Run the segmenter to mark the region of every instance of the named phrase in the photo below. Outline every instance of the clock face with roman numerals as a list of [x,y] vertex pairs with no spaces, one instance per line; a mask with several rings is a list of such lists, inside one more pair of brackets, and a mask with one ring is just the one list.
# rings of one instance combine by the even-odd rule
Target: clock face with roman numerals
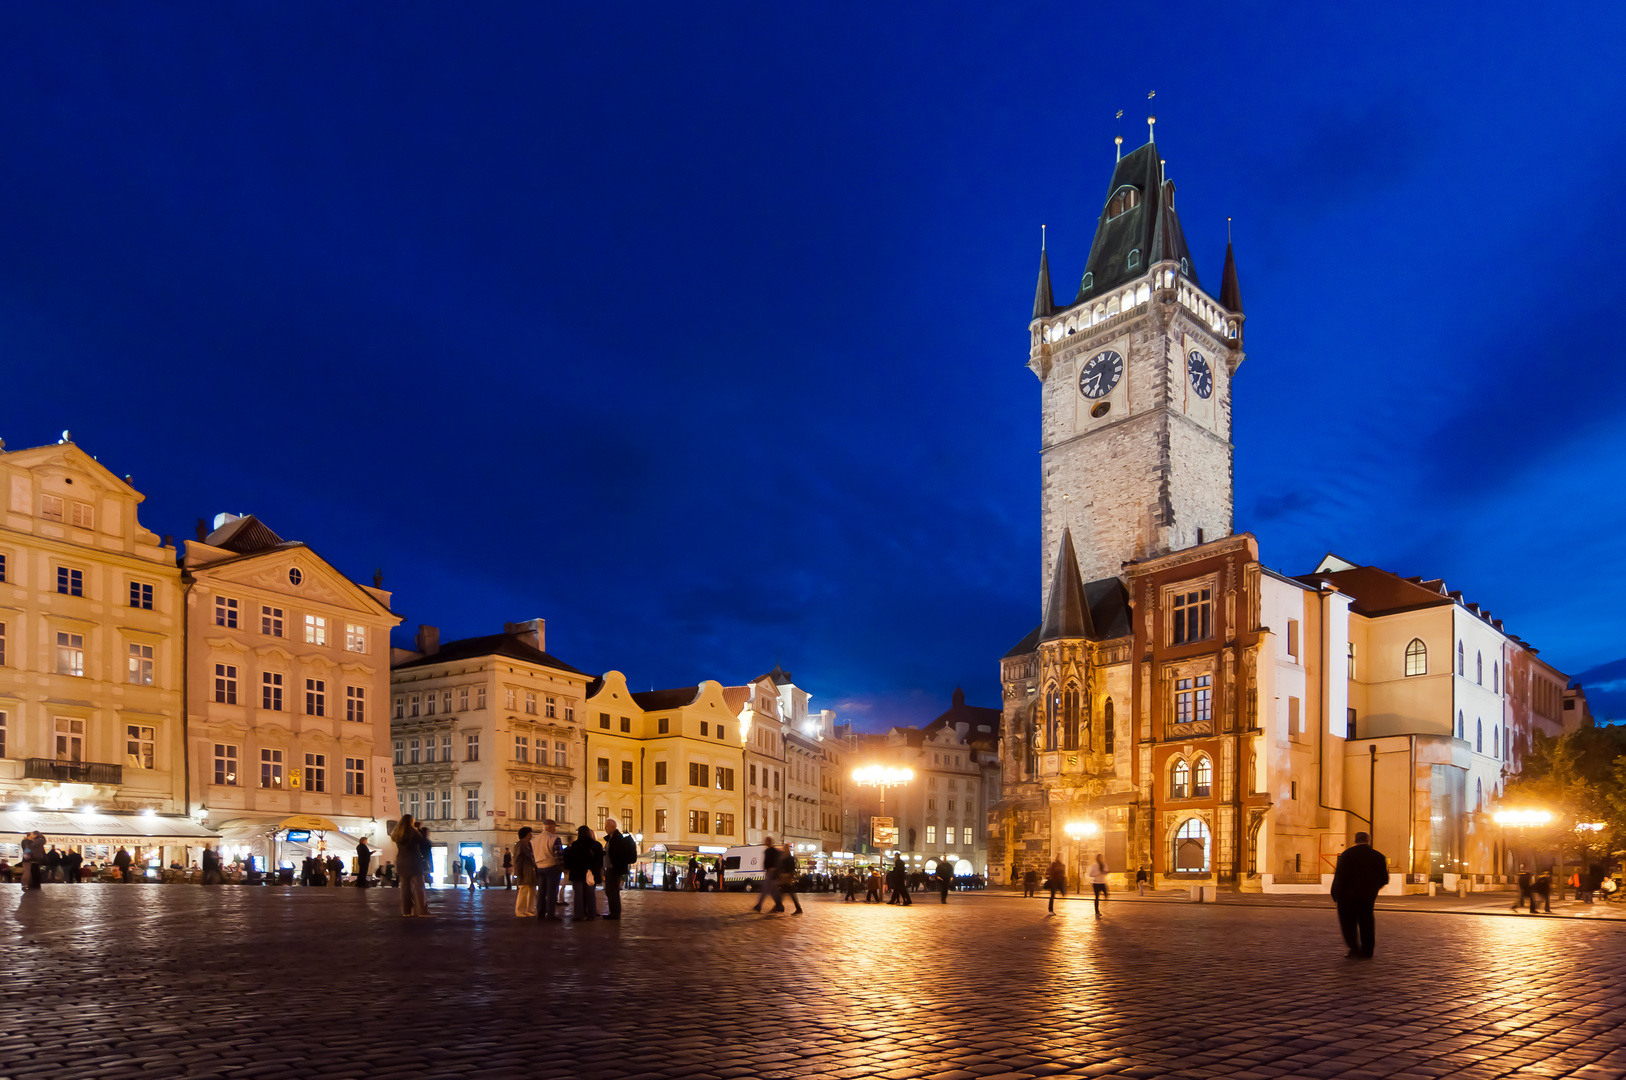
[[1211,396],[1213,388],[1213,379],[1212,372],[1208,363],[1198,352],[1192,351],[1188,358],[1188,373],[1192,386],[1200,398],[1207,399]]
[[1120,354],[1110,349],[1098,354],[1085,363],[1080,372],[1079,387],[1081,393],[1088,399],[1099,399],[1111,392],[1120,380],[1123,372],[1124,362]]

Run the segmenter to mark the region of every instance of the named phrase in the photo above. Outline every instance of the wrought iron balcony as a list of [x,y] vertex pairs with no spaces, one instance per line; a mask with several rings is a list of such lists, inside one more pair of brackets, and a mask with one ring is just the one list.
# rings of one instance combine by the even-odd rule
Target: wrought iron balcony
[[122,765],[111,763],[60,761],[43,758],[27,758],[24,764],[24,778],[51,780],[56,782],[118,786],[122,784]]

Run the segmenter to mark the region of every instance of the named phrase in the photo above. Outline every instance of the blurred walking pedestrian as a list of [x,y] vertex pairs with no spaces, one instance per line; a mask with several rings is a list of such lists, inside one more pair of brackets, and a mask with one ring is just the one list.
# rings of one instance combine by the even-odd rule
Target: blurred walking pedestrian
[[216,885],[224,883],[221,871],[221,860],[219,854],[211,847],[206,844],[201,854],[202,876],[201,883],[205,885]]
[[1533,914],[1536,910],[1534,891],[1534,876],[1527,870],[1521,869],[1515,880],[1519,889],[1519,895],[1514,905],[1512,905],[1512,910],[1517,911],[1528,902],[1530,910]]
[[367,888],[369,884],[369,869],[373,852],[364,839],[358,842],[356,854],[357,874],[357,888]]
[[1145,866],[1141,866],[1137,868],[1135,880],[1139,897],[1144,897],[1149,883],[1149,874]]
[[1092,886],[1094,909],[1097,916],[1101,915],[1101,902],[1108,896],[1108,871],[1103,854],[1097,853],[1094,861],[1088,869],[1087,874]]
[[779,894],[775,905],[768,914],[782,913],[784,910],[783,897],[788,896],[795,908],[793,915],[803,914],[798,895],[798,863],[791,846],[787,845],[777,864],[778,886]]
[[113,858],[113,864],[120,874],[122,882],[127,883],[131,880],[131,867],[133,860],[129,851],[121,845]]
[[1065,896],[1066,869],[1061,859],[1056,858],[1048,868],[1044,885],[1049,893],[1048,910],[1049,915],[1054,913],[1054,901],[1058,892]]
[[1336,904],[1340,928],[1349,950],[1347,955],[1352,958],[1372,958],[1375,945],[1375,899],[1390,879],[1386,858],[1371,846],[1369,833],[1357,832],[1352,845],[1339,854],[1331,886],[1331,897]]
[[1552,871],[1548,869],[1540,872],[1535,879],[1532,888],[1532,895],[1531,912],[1535,913],[1535,902],[1538,898],[1542,902],[1544,913],[1551,913]]
[[866,882],[866,903],[882,903],[883,879],[879,867],[871,867]]
[[953,870],[946,858],[939,863],[937,870],[939,879],[938,886],[941,903],[946,905],[948,896],[953,880]]
[[1037,896],[1036,895],[1040,880],[1038,872],[1033,869],[1028,869],[1023,876],[1023,894],[1024,898]]
[[772,898],[775,905],[782,908],[782,898],[779,892],[777,871],[780,854],[771,836],[766,836],[764,840],[765,847],[762,860],[762,870],[763,876],[757,900],[752,910],[760,912],[765,899]]
[[409,814],[402,817],[390,835],[398,849],[396,869],[400,882],[402,916],[432,917],[428,911],[425,884],[432,855],[427,830],[423,829],[413,816]]

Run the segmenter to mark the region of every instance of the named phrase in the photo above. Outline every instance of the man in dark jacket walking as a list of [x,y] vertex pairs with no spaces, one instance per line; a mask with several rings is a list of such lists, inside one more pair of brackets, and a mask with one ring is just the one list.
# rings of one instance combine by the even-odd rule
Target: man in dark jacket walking
[[1365,832],[1356,832],[1353,844],[1338,856],[1330,893],[1336,905],[1340,927],[1349,949],[1348,957],[1371,958],[1374,952],[1375,934],[1374,906],[1377,895],[1390,881],[1386,858],[1370,846],[1370,836]]

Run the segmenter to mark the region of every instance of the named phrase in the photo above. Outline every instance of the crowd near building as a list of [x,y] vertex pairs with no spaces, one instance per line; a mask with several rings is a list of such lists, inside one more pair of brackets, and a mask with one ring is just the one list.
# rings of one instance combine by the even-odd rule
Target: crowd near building
[[[435,626],[419,626],[413,649],[390,648],[391,632],[402,620],[376,572],[370,585],[352,580],[304,542],[285,540],[254,515],[218,514],[181,545],[141,527],[139,493],[64,434],[55,444],[0,453],[5,516],[0,523],[0,857],[18,858],[21,835],[38,828],[56,846],[105,864],[121,846],[152,871],[197,865],[206,844],[233,863],[261,870],[298,866],[311,854],[350,856],[363,839],[388,862],[390,825],[404,813],[423,820],[432,832],[436,880],[454,880],[462,865],[497,866],[520,826],[552,817],[563,831],[617,819],[657,861],[679,864],[772,839],[790,845],[816,873],[881,855],[848,785],[856,755],[892,756],[889,742],[929,746],[955,780],[953,836],[946,817],[909,836],[901,852],[914,860],[951,851],[968,872],[984,873],[982,829],[966,840],[974,793],[959,794],[960,772],[976,773],[965,724],[894,730],[872,746],[857,739],[780,666],[747,681],[634,692],[621,672],[588,674],[548,652],[543,619],[507,624],[500,633],[442,643]],[[940,778],[922,769],[922,806]]]
[[1270,891],[1325,891],[1337,854],[1363,830],[1389,858],[1394,889],[1509,876],[1517,871],[1490,814],[1537,731],[1554,735],[1585,721],[1584,698],[1499,618],[1440,579],[1407,576],[1330,554],[1307,573],[1282,574],[1264,564],[1259,537],[1233,533],[1232,390],[1245,357],[1241,292],[1229,243],[1217,295],[1202,288],[1183,235],[1163,154],[1152,141],[1119,159],[1112,174],[1076,298],[1058,306],[1043,250],[1026,364],[1041,381],[1041,559],[1039,624],[1002,659],[1001,781],[990,819],[989,863],[993,881],[1012,882],[1060,857],[1074,868],[1100,851],[1122,881],[1145,869],[1157,885],[1211,884]]

